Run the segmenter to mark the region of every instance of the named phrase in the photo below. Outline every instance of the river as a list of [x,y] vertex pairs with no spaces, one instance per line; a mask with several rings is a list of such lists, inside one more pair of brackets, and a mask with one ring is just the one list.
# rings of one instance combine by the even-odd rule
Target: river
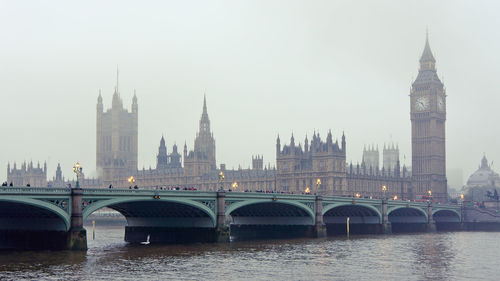
[[88,252],[61,251],[57,252],[46,251],[38,252],[6,251],[0,252],[0,279],[15,280],[31,279],[44,280],[211,280],[500,280],[500,232],[459,232],[383,235],[353,236],[348,240],[344,237],[330,237],[322,239],[264,240],[219,244],[163,245],[129,245],[123,241],[124,229],[120,226],[97,226],[96,231],[96,238],[92,241],[92,230],[88,229]]

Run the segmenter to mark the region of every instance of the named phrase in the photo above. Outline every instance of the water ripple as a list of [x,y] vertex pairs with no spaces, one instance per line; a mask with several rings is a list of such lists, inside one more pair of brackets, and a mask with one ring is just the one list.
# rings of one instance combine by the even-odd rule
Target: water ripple
[[497,233],[485,232],[465,232],[379,236],[355,236],[348,240],[344,238],[276,240],[264,240],[223,244],[159,245],[129,245],[123,241],[123,228],[109,227],[100,229],[96,234],[96,241],[89,240],[89,249],[87,253],[78,253],[66,251],[58,252],[0,252],[0,279],[11,280],[76,280],[87,279],[112,280],[303,280],[495,280],[499,273],[498,259],[500,251],[500,237]]

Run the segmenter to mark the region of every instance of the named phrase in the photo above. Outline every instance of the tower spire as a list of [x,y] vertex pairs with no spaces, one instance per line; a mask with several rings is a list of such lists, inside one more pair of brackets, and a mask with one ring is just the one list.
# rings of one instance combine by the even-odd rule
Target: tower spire
[[203,114],[207,114],[207,110],[206,99],[206,94],[204,94],[203,109]]
[[426,30],[426,40],[424,50],[420,59],[420,64],[428,62],[435,63],[435,59],[432,53],[429,42],[428,30]]

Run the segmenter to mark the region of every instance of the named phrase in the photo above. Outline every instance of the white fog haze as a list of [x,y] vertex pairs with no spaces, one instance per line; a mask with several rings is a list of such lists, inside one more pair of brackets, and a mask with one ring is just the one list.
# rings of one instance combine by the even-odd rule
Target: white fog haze
[[500,108],[500,30],[499,3],[494,1],[89,1],[81,2],[57,1],[0,1],[0,99],[1,105],[0,182],[7,180],[7,163],[30,161],[48,164],[48,178],[52,179],[59,162],[65,178],[73,178],[72,166],[77,160],[81,163],[87,177],[96,176],[96,102],[101,88],[105,112],[110,106],[119,67],[119,90],[125,107],[130,111],[135,88],[138,101],[139,155],[138,168],[155,168],[160,139],[164,135],[169,154],[176,143],[181,153],[184,143],[192,150],[205,94],[212,129],[216,140],[217,164],[225,163],[227,168],[250,167],[252,155],[263,155],[265,165],[275,166],[277,134],[286,145],[293,133],[297,144],[318,131],[323,139],[331,128],[334,141],[345,132],[347,145],[347,162],[360,163],[364,145],[378,145],[381,152],[385,142],[399,144],[401,164],[411,165],[410,86],[417,75],[427,30],[438,73],[446,88],[446,168],[462,171],[464,181],[476,169],[485,153],[489,161],[500,162],[499,130]]

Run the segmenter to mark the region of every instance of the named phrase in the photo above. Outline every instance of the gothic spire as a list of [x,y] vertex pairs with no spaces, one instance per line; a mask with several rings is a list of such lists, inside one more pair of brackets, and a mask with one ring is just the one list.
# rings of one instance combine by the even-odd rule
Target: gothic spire
[[424,50],[420,59],[420,63],[429,62],[435,63],[436,62],[434,57],[430,48],[428,36],[428,30],[426,33],[426,40]]
[[210,122],[207,111],[206,99],[206,95],[204,95],[203,106],[203,110],[199,125],[199,132],[201,133],[203,132],[207,134],[210,134]]
[[123,108],[123,104],[121,98],[119,94],[118,85],[118,80],[119,74],[118,65],[117,67],[117,79],[115,89],[115,91],[113,95],[112,102],[112,108],[119,109]]
[[206,94],[204,94],[203,109],[203,115],[207,115],[208,114],[207,111],[206,98]]
[[98,102],[98,103],[102,104],[102,100],[101,89],[99,89]]

